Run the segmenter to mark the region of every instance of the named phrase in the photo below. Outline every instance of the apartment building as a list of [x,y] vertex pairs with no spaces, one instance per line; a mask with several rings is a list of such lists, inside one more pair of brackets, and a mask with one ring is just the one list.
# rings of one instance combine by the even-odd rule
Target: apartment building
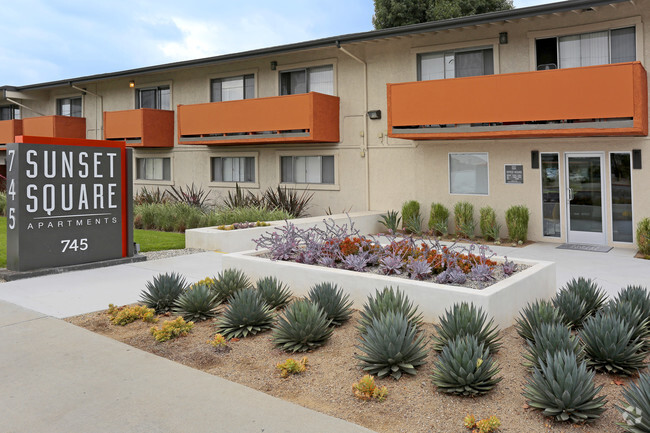
[[237,184],[257,194],[278,184],[315,193],[311,212],[399,209],[404,201],[414,199],[423,204],[424,215],[433,201],[451,207],[460,200],[473,203],[477,213],[481,206],[492,205],[504,227],[504,210],[517,203],[530,208],[529,236],[532,240],[633,246],[636,222],[650,215],[650,150],[648,146],[648,84],[644,61],[650,57],[649,0],[570,0],[556,3],[468,17],[334,37],[202,59],[25,86],[0,88],[0,143],[12,142],[15,134],[124,140],[134,149],[134,189],[192,184],[209,189],[214,198],[222,197]]

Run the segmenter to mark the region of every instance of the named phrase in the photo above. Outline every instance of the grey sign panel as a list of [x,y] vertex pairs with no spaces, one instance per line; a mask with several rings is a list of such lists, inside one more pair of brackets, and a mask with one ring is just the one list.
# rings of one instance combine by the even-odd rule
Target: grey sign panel
[[524,184],[523,175],[523,165],[519,164],[505,164],[505,184]]
[[7,144],[7,269],[21,271],[91,262],[123,257],[123,231],[122,156],[120,148],[86,146],[19,143]]

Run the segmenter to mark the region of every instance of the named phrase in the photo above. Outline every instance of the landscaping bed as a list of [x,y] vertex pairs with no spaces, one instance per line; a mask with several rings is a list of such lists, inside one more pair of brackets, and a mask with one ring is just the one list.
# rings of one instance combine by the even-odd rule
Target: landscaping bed
[[[278,349],[271,341],[271,333],[267,332],[228,343],[230,350],[219,352],[205,342],[214,336],[216,319],[197,323],[189,335],[162,343],[156,342],[149,332],[151,324],[137,321],[125,326],[112,326],[105,312],[97,312],[65,319],[69,322],[143,350],[250,387],[282,399],[361,425],[378,432],[439,433],[466,433],[470,431],[463,426],[463,418],[469,413],[475,414],[477,419],[495,415],[501,420],[500,432],[617,432],[622,430],[615,425],[623,419],[613,406],[621,400],[621,386],[614,383],[627,384],[633,379],[597,374],[595,384],[604,386],[600,394],[607,394],[606,410],[596,422],[586,425],[574,425],[555,422],[528,407],[521,393],[526,379],[529,375],[521,364],[524,344],[513,327],[501,331],[503,346],[494,357],[502,371],[498,375],[504,379],[487,395],[474,398],[453,396],[438,392],[430,380],[433,362],[438,355],[432,350],[416,376],[405,375],[398,381],[389,378],[377,380],[378,385],[386,385],[389,397],[383,402],[361,401],[354,397],[351,386],[364,375],[354,356],[360,352],[355,347],[359,334],[355,328],[359,314],[356,310],[351,320],[334,330],[334,334],[323,346],[312,352],[291,355]],[[282,379],[275,365],[291,357],[298,359],[307,355],[308,367],[305,373]],[[432,324],[426,323],[421,328],[427,341],[434,332]],[[162,316],[164,320],[175,318]]]

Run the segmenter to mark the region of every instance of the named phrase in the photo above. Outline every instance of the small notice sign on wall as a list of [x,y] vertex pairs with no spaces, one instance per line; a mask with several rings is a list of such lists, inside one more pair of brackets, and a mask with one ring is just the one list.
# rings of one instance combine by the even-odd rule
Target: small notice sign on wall
[[505,184],[523,184],[523,164],[505,164]]

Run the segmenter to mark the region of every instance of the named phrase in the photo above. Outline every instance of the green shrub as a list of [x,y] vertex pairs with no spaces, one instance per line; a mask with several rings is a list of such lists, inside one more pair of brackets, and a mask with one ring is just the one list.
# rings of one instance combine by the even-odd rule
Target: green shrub
[[495,240],[499,238],[499,231],[500,227],[496,221],[496,214],[493,208],[489,206],[487,206],[480,209],[480,227],[481,233],[484,239],[489,240]]
[[454,207],[455,231],[457,235],[469,238],[473,238],[475,229],[474,208],[472,203],[462,201],[457,203]]
[[194,322],[186,322],[181,316],[174,320],[165,321],[160,329],[155,327],[150,328],[150,332],[158,342],[164,342],[178,337],[187,335],[194,327]]
[[443,204],[439,203],[432,203],[431,208],[429,221],[428,226],[430,230],[434,231],[434,234],[441,236],[442,235],[446,235],[448,232],[448,227],[449,211]]
[[118,307],[110,303],[107,313],[112,324],[120,326],[124,326],[137,320],[140,319],[144,322],[154,322],[158,319],[154,318],[155,310],[151,308],[147,308],[140,305]]
[[0,192],[0,215],[4,216],[6,213],[6,206],[7,202],[6,193],[4,192]]
[[506,212],[506,223],[508,230],[508,234],[511,241],[516,242],[520,241],[525,242],[527,239],[529,216],[529,211],[527,207],[522,205],[510,207]]
[[421,232],[421,227],[420,229],[421,221],[420,206],[419,202],[415,200],[410,200],[412,201],[405,202],[402,207],[402,228],[407,231],[417,233]]
[[645,218],[638,222],[636,234],[637,240],[637,245],[641,253],[645,255],[650,255],[650,218]]

